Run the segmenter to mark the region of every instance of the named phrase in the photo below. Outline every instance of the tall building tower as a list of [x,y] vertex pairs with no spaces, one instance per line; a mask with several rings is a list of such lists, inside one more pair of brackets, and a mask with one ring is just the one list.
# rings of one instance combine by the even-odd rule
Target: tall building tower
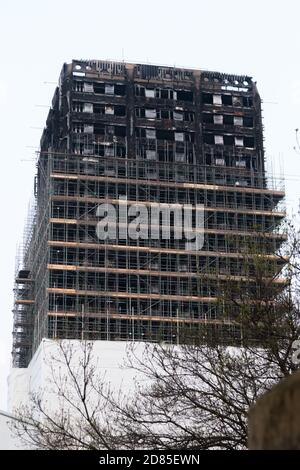
[[[15,292],[13,360],[14,367],[26,367],[43,338],[85,338],[103,340],[128,340],[180,342],[182,333],[200,330],[204,325],[214,331],[235,327],[230,321],[225,324],[218,298],[218,283],[245,274],[239,260],[240,245],[249,238],[268,235],[270,257],[282,241],[282,236],[273,232],[285,215],[279,206],[285,192],[272,186],[265,173],[261,108],[261,101],[255,84],[250,77],[197,70],[119,62],[74,60],[69,64],[64,64],[41,140],[35,184],[35,204],[31,212],[21,261],[17,271]],[[97,234],[97,208],[104,203],[117,208],[133,205],[145,208],[192,205],[193,221],[198,209],[204,207],[204,242],[200,249],[187,248],[186,240],[175,238],[176,224],[169,222],[172,229],[169,239],[122,237],[117,229],[114,237],[102,239]],[[116,227],[124,227],[131,219],[121,219],[118,211]]]

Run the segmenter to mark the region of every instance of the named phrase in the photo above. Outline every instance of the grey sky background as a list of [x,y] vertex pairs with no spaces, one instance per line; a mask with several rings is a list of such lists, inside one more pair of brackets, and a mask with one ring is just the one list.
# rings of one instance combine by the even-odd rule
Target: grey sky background
[[33,187],[33,178],[35,173],[34,152],[38,150],[39,140],[62,64],[75,58],[135,61],[181,66],[251,75],[257,82],[263,102],[266,156],[269,167],[278,178],[284,173],[289,213],[297,213],[300,194],[300,156],[294,152],[295,138],[294,129],[300,125],[300,27],[300,2],[296,0],[277,1],[253,0],[249,4],[236,0],[181,0],[147,0],[113,0],[35,0],[2,0],[0,14],[0,95],[1,165],[0,202],[1,206],[0,259],[1,266],[0,355],[0,409],[6,409],[6,378],[9,372],[11,344],[14,266],[16,246],[21,239],[28,203]]

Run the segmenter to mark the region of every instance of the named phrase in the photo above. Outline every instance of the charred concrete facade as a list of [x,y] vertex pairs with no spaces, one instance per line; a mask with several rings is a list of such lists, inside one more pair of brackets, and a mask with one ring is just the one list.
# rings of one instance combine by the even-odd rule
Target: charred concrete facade
[[[224,319],[218,299],[218,284],[247,274],[239,261],[239,254],[243,240],[267,235],[269,242],[266,254],[271,260],[283,237],[275,231],[285,214],[281,204],[284,194],[266,174],[265,169],[260,96],[251,77],[196,70],[118,62],[74,60],[71,64],[64,64],[41,140],[41,149],[38,157],[34,207],[31,211],[21,258],[17,269],[14,317],[14,343],[13,358],[15,367],[26,367],[42,338],[77,338],[179,342],[182,332],[199,331],[205,325],[215,330],[235,327]],[[98,240],[96,233],[96,208],[102,203],[120,204],[119,196],[134,204],[179,204],[204,205],[204,245],[200,251],[186,250],[183,242],[172,237],[168,240]]]

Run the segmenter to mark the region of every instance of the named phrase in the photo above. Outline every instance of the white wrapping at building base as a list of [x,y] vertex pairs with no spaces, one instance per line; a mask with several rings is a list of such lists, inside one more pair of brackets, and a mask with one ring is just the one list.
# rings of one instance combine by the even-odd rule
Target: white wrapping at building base
[[0,450],[17,450],[23,447],[21,445],[12,435],[9,426],[10,419],[6,416],[6,412],[2,412],[2,410],[0,410]]
[[[64,340],[60,342],[53,340],[43,339],[27,369],[12,369],[8,379],[8,411],[13,414],[21,404],[28,404],[31,393],[41,393],[45,402],[55,409],[59,407],[59,399],[53,382],[54,377],[66,375],[67,370],[60,345],[67,351],[72,351],[72,363],[76,368],[82,359],[84,343],[78,340]],[[101,376],[104,383],[110,384],[111,390],[117,392],[121,389],[125,394],[134,388],[134,379],[137,378],[137,372],[126,366],[127,351],[132,343],[125,342],[103,341],[92,341],[92,356],[91,365],[95,367],[97,375]],[[142,355],[145,347],[145,343],[134,343],[135,354]],[[10,443],[6,444],[8,446],[19,445],[9,439]],[[138,379],[142,379],[141,374]]]

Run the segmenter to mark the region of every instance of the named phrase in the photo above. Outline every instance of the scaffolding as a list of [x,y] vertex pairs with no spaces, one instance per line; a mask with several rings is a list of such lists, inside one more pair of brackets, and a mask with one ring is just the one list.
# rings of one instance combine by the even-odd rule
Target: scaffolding
[[[274,266],[274,272],[279,274],[282,263],[275,254],[287,236],[279,228],[285,213],[283,203],[284,193],[281,182],[266,176],[264,165],[260,101],[255,85],[250,78],[188,70],[175,73],[174,69],[127,64],[120,67],[99,61],[75,61],[63,67],[59,88],[55,93],[43,136],[37,166],[36,205],[33,217],[29,216],[30,234],[24,244],[22,271],[17,274],[14,337],[14,365],[24,368],[43,337],[112,340],[165,341],[178,344],[185,336],[202,333],[204,327],[222,333],[237,328],[236,324],[223,316],[219,298],[220,284],[248,279],[251,267],[240,262],[248,240],[264,241],[264,255]],[[119,210],[125,199],[127,206],[139,206],[148,210],[157,205],[191,205],[194,219],[198,210],[204,210],[203,226],[204,242],[201,250],[186,249],[186,240],[176,238],[176,225],[170,228],[170,238],[124,238],[120,236],[121,218],[116,221],[116,236],[112,239],[100,240],[97,234],[97,208],[102,204],[109,204]],[[162,229],[163,223],[159,221],[157,229]],[[277,283],[285,283],[278,276]]]
[[26,367],[32,355],[33,331],[34,292],[31,268],[32,261],[30,258],[32,255],[30,248],[31,241],[33,237],[33,233],[36,219],[36,213],[35,198],[33,197],[29,205],[22,241],[18,249],[18,253],[16,259],[15,278],[13,320],[13,367]]

